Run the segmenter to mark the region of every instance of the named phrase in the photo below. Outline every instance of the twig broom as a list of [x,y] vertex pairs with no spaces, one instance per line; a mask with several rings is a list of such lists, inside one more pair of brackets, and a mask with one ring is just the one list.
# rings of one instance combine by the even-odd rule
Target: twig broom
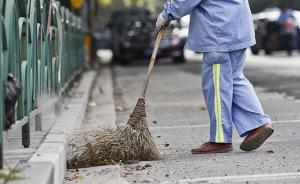
[[127,127],[121,127],[115,130],[95,131],[77,134],[69,143],[68,150],[68,168],[76,168],[102,165],[119,163],[120,162],[126,162],[132,160],[154,160],[159,159],[159,152],[150,133],[146,119],[145,102],[145,98],[153,67],[156,60],[156,56],[158,51],[160,42],[164,32],[162,29],[158,35],[156,40],[147,74],[142,88],[141,95],[127,123]]

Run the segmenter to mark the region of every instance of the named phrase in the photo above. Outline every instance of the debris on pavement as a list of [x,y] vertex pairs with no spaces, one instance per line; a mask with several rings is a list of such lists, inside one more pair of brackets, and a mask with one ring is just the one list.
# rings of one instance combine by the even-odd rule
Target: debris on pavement
[[70,181],[76,181],[74,180],[78,181],[81,181],[85,178],[83,176],[76,174],[72,177],[65,177],[65,180]]
[[164,147],[169,147],[171,145],[167,143],[166,144],[165,142]]
[[147,163],[143,165],[139,165],[131,166],[129,165],[125,166],[126,173],[128,172],[130,174],[134,174],[131,172],[138,171],[142,171],[147,169],[148,168],[152,167],[152,165],[148,163]]
[[132,175],[134,173],[126,171],[125,171],[122,173],[122,177],[127,177],[128,175]]
[[119,112],[123,112],[127,110],[127,109],[121,106],[116,106],[116,111]]
[[144,166],[139,166],[141,165],[137,166],[136,167],[136,171],[146,170],[145,169],[147,168]]
[[91,102],[87,105],[90,107],[96,107],[97,106],[96,102]]
[[100,94],[103,94],[104,92],[103,88],[101,87],[99,87],[99,90]]
[[152,167],[152,165],[148,163],[146,163],[144,167],[146,168],[151,167]]
[[146,165],[140,165],[136,166],[136,171],[146,170],[144,169],[151,167],[153,167],[149,164],[144,164]]

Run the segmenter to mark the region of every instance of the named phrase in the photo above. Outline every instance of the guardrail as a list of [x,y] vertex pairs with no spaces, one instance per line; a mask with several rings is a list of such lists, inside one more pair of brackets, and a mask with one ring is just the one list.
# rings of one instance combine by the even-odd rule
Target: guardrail
[[81,23],[81,19],[75,15],[69,10],[58,3],[54,0],[0,0],[0,118],[0,168],[3,168],[3,142],[2,138],[3,126],[5,122],[5,106],[4,102],[5,96],[5,90],[7,75],[11,72],[15,78],[21,82],[22,86],[22,93],[17,103],[15,116],[17,121],[16,126],[22,126],[22,145],[27,149],[30,145],[30,124],[32,119],[36,118],[35,125],[36,130],[42,130],[42,123],[38,120],[41,110],[46,102],[60,95],[70,79],[83,68],[84,62],[83,33]]

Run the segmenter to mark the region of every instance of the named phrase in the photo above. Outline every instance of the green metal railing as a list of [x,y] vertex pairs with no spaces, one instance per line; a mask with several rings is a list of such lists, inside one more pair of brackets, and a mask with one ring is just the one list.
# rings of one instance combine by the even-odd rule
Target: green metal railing
[[[80,18],[76,16],[66,8],[61,6],[54,0],[0,0],[0,97],[0,168],[3,167],[3,145],[2,135],[5,118],[4,97],[5,99],[5,84],[8,73],[12,73],[22,84],[22,93],[16,105],[16,118],[17,122],[22,128],[22,145],[27,149],[30,145],[30,124],[33,118],[40,117],[40,108],[46,101],[54,97],[60,96],[62,91],[68,83],[72,76],[83,68],[84,62],[83,33]],[[35,120],[35,131],[42,130],[41,122]]]

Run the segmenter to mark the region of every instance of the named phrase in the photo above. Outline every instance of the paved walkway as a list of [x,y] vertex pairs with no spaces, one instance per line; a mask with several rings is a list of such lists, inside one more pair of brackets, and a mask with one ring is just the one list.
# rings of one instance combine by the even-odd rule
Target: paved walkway
[[29,148],[24,148],[22,145],[22,128],[21,124],[15,125],[12,129],[5,132],[3,137],[4,155],[4,168],[13,167],[16,165],[23,163],[29,160],[29,159],[36,151],[42,143],[42,142],[49,131],[54,124],[56,119],[55,110],[54,105],[57,100],[56,98],[52,98],[47,102],[50,102],[48,107],[43,109],[43,113],[41,121],[42,121],[42,130],[36,131],[35,119],[32,119],[30,125],[30,143],[31,143]]
[[[268,92],[263,88],[257,86],[256,90],[266,112],[273,120],[275,132],[266,144],[258,150],[247,153],[240,150],[239,145],[243,140],[234,133],[234,151],[226,154],[190,155],[190,149],[208,140],[209,120],[201,92],[200,63],[190,63],[183,65],[176,65],[159,63],[155,68],[148,93],[147,100],[147,107],[148,122],[153,136],[163,156],[162,160],[150,162],[141,162],[129,165],[87,168],[81,169],[77,172],[73,170],[68,171],[65,178],[65,183],[69,184],[78,183],[131,183],[259,183],[295,183],[300,182],[300,137],[298,133],[300,129],[300,102],[291,97],[274,92]],[[108,113],[107,108],[116,108],[116,125],[121,126],[125,125],[139,95],[141,86],[146,72],[146,67],[137,65],[128,67],[115,67],[113,74],[114,88],[114,106],[105,99],[111,99],[107,89],[107,84],[99,81],[94,88],[83,130],[89,130],[93,128],[113,127],[115,123],[109,124],[113,119],[114,115]],[[151,167],[143,167],[148,163]]]
[[[208,140],[209,124],[208,126],[209,118],[204,103],[200,86],[201,80],[198,73],[189,72],[191,68],[197,67],[200,71],[200,63],[196,64],[158,66],[153,74],[147,99],[148,108],[147,113],[150,127],[158,145],[164,156],[162,160],[149,163],[153,166],[141,171],[136,171],[136,166],[141,164],[124,166],[122,172],[126,173],[124,178],[130,182],[135,183],[141,183],[146,182],[155,183],[159,183],[167,181],[171,183],[199,183],[203,182],[214,183],[219,181],[238,182],[255,181],[261,183],[269,182],[276,183],[284,181],[288,183],[293,183],[300,180],[300,162],[299,158],[300,144],[300,136],[298,133],[300,129],[300,112],[296,109],[300,109],[300,103],[292,98],[282,94],[266,92],[264,89],[257,87],[256,90],[266,112],[274,121],[275,133],[271,138],[264,146],[257,150],[249,153],[244,152],[239,149],[239,145],[242,140],[235,133],[234,138],[234,151],[230,153],[210,155],[190,155],[190,149]],[[129,110],[117,113],[117,120],[118,126],[123,125],[131,110],[139,93],[140,86],[144,77],[145,68],[137,67],[124,68],[120,67],[115,69],[116,81],[116,88],[122,100],[117,100],[117,105]]]
[[[52,98],[48,98],[48,100],[43,100],[42,107],[40,107],[38,111],[42,112],[40,117],[41,123],[36,125],[35,115],[37,111],[33,112],[31,116],[30,129],[30,140],[31,144],[29,148],[23,148],[22,143],[22,126],[21,122],[17,122],[9,132],[4,132],[4,170],[8,170],[10,168],[16,168],[21,171],[15,174],[17,177],[21,177],[21,179],[8,182],[14,184],[58,184],[62,182],[66,168],[66,153],[65,148],[67,141],[67,137],[72,133],[75,128],[81,127],[82,122],[89,97],[90,91],[95,75],[95,71],[86,71],[76,80],[72,84],[68,90],[64,92],[64,97],[59,99],[56,97]],[[61,110],[59,111],[55,110],[56,104],[61,104]],[[42,130],[36,130],[37,126]],[[4,182],[1,178],[0,183]]]

